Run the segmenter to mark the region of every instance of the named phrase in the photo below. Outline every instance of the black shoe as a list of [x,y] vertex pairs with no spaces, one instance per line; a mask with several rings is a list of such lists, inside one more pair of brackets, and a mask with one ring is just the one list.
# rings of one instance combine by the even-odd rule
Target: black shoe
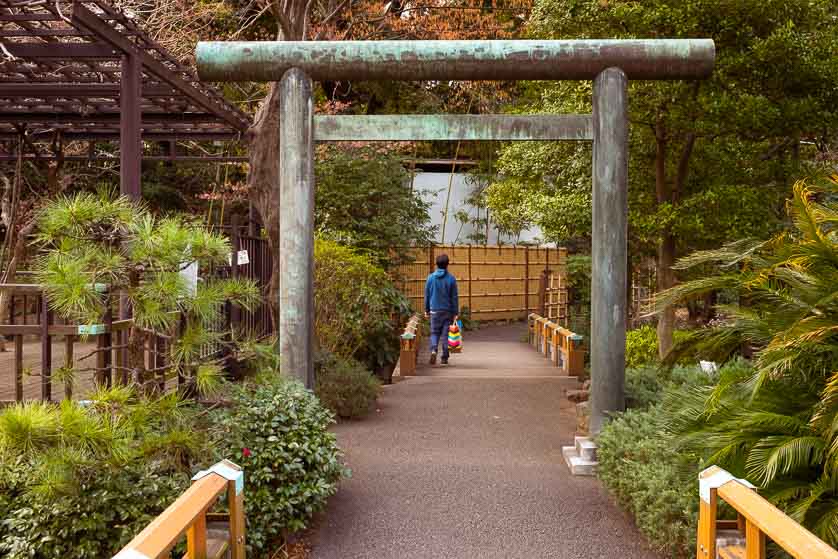
[[437,352],[435,351],[433,352],[431,352],[429,362],[432,365],[436,363],[437,357]]
[[444,357],[443,357],[441,361],[442,366],[443,365],[447,365],[448,363],[448,358]]

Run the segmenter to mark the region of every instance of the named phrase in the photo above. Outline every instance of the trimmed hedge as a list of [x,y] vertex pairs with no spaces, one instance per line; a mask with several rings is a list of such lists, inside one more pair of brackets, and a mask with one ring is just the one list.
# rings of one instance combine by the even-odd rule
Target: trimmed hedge
[[697,481],[698,461],[672,451],[678,445],[665,431],[665,414],[658,404],[644,410],[629,410],[609,422],[602,430],[597,440],[599,465],[598,476],[622,506],[632,513],[638,527],[648,540],[650,547],[667,557],[689,557],[694,554],[698,498]]

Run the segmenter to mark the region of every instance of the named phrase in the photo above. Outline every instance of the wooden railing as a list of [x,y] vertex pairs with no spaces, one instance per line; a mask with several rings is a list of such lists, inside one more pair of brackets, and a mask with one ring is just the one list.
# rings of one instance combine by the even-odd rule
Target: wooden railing
[[[13,343],[13,364],[10,368],[11,378],[0,376],[0,405],[12,394],[8,388],[10,379],[14,389],[12,401],[21,401],[35,397],[31,392],[27,395],[24,390],[24,383],[26,364],[24,342],[28,337],[37,337],[40,348],[39,354],[40,399],[46,401],[53,400],[53,381],[60,370],[59,379],[63,385],[63,398],[72,398],[76,383],[81,380],[74,373],[91,372],[96,385],[104,386],[128,382],[128,334],[134,319],[114,319],[115,311],[108,305],[99,324],[57,324],[40,284],[0,284],[0,290],[8,299],[8,317],[6,323],[0,323],[0,336],[12,337]],[[147,370],[155,375],[159,384],[164,388],[166,374],[173,368],[168,358],[168,346],[172,340],[170,335],[148,331],[145,336],[144,354]],[[63,360],[57,368],[52,357],[55,337],[63,337]],[[86,347],[86,355],[78,352],[75,344],[88,340],[96,344],[95,348]],[[79,368],[77,364],[95,355],[95,363]]]
[[[244,474],[239,467],[231,462],[224,460],[205,471],[199,472],[193,479],[193,484],[171,505],[155,519],[112,559],[168,559],[174,546],[186,535],[187,553],[183,559],[218,559],[225,557],[232,559],[245,559],[245,523],[243,493]],[[226,520],[228,524],[225,537],[209,537],[207,527],[208,519],[214,521]],[[208,515],[208,511],[226,491],[229,514],[218,514]]]
[[537,314],[529,314],[528,319],[528,336],[530,344],[552,362],[555,366],[560,368],[567,376],[581,376],[584,372],[584,361],[586,352],[582,337]]
[[[712,466],[699,474],[700,502],[696,558],[702,559],[764,559],[766,555],[766,538],[770,539],[796,559],[838,559],[838,552],[759,495],[748,482],[735,478],[726,471],[716,466]],[[718,501],[719,497],[738,512],[738,520],[726,521],[717,519]],[[717,543],[717,537],[722,530],[730,530],[741,535],[738,543]]]
[[419,314],[414,314],[408,321],[400,338],[400,354],[398,367],[400,376],[410,376],[415,374],[420,341],[421,339],[421,325],[422,319]]

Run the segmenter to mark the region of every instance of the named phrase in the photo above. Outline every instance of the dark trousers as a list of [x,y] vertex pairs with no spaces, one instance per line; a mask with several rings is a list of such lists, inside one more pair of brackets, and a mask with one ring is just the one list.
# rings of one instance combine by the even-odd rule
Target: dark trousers
[[434,352],[438,351],[438,346],[442,340],[442,358],[446,360],[449,356],[449,351],[447,338],[449,326],[451,325],[453,316],[449,311],[432,311],[430,315],[430,351]]

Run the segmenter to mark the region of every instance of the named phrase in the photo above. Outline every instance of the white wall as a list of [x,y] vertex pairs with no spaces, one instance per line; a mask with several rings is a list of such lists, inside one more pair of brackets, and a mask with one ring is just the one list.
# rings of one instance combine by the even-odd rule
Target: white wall
[[[472,206],[466,204],[465,200],[469,197],[472,188],[469,183],[470,175],[463,173],[454,173],[452,182],[444,240],[445,244],[468,244],[474,242],[468,239],[468,235],[473,232],[474,227],[470,222],[463,225],[454,218],[455,213],[461,209],[467,211],[471,217],[477,217],[477,209]],[[425,172],[417,171],[413,183],[414,189],[423,194],[423,198],[431,203],[430,214],[432,224],[438,227],[437,242],[443,239],[442,232],[443,217],[449,182],[452,174],[444,172]],[[520,234],[520,242],[539,242],[543,237],[539,228],[535,227]],[[490,224],[489,239],[489,244],[498,244],[498,230]],[[513,244],[516,238],[502,235],[501,240],[502,244]],[[485,209],[480,212],[481,218],[485,219]]]

